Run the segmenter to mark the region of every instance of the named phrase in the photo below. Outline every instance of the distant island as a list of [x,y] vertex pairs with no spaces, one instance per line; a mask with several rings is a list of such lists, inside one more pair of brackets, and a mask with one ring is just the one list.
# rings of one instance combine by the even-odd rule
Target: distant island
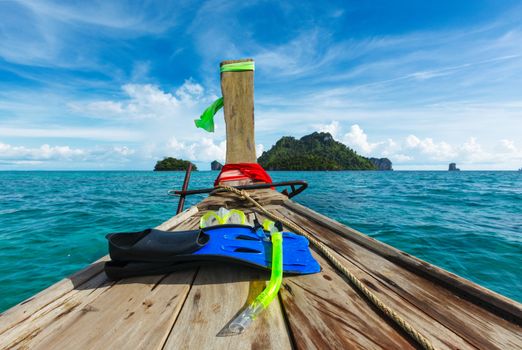
[[461,171],[459,170],[461,169],[457,168],[456,163],[450,163],[449,166],[448,171]]
[[385,158],[380,159],[376,158],[369,159],[359,155],[353,150],[342,143],[334,140],[330,133],[320,132],[315,132],[298,139],[287,136],[283,137],[269,150],[264,152],[258,159],[258,163],[267,170],[379,170],[392,170],[391,161]]
[[[178,159],[171,157],[166,157],[162,160],[157,162],[154,168],[154,171],[177,171],[186,170],[191,162],[189,161]],[[192,166],[192,170],[197,170],[197,166],[193,164]]]
[[215,160],[211,162],[211,170],[221,170],[223,167],[223,165],[219,162],[216,160]]
[[387,158],[369,158],[370,162],[377,168],[377,170],[385,171],[389,171],[393,170],[392,165],[392,161]]
[[[289,136],[285,136],[278,140],[274,146],[269,150],[264,152],[258,159],[258,163],[265,169],[270,171],[275,170],[290,170],[297,171],[301,170],[308,171],[316,170],[320,171],[355,170],[378,170],[387,171],[392,170],[392,162],[387,158],[367,158],[357,154],[356,152],[342,143],[335,140],[330,133],[324,132],[315,132],[297,139]],[[153,171],[181,171],[186,170],[191,161],[178,159],[171,157],[165,157],[163,160],[157,161]],[[211,170],[221,170],[223,165],[216,160],[211,163]],[[193,171],[198,169],[193,163]]]

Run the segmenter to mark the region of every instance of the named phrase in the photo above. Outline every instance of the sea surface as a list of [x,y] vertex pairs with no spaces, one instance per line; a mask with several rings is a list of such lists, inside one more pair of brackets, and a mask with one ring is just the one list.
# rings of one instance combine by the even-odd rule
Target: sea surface
[[[382,241],[518,301],[522,303],[522,172],[355,172],[271,172],[274,181],[301,179],[308,181],[310,188],[294,199],[300,203]],[[174,215],[178,198],[167,195],[167,190],[181,188],[184,172],[92,172],[0,172],[0,311],[5,310],[80,269],[107,253],[106,234],[110,232],[140,230],[157,225]],[[210,187],[218,172],[201,171],[193,173],[190,188]],[[195,196],[187,198],[187,206],[198,202],[204,196]]]

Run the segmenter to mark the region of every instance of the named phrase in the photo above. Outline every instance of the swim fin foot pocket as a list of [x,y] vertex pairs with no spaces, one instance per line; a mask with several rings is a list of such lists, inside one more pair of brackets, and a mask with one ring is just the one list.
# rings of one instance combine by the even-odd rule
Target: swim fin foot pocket
[[[105,263],[105,272],[110,279],[118,279],[137,276],[163,274],[179,270],[191,268],[206,263],[217,261],[248,266],[267,270],[271,270],[272,248],[268,232],[247,225],[233,224],[225,224],[187,231],[174,231],[170,232],[153,229],[135,232],[114,233],[107,235],[111,260]],[[309,274],[318,272],[322,269],[311,254],[308,241],[305,237],[288,232],[283,232],[283,271],[287,274]]]

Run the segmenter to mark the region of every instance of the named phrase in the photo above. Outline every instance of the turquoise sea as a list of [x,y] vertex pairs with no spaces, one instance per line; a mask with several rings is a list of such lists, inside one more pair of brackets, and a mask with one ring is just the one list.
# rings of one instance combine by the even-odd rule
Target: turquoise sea
[[[522,172],[395,172],[271,172],[274,181],[301,179],[309,182],[310,188],[296,198],[298,202],[380,240],[516,300],[522,303]],[[179,172],[92,172],[0,172],[0,312],[10,307],[83,267],[107,253],[105,234],[116,231],[137,230],[157,225],[175,214],[178,199],[167,195],[167,189],[180,188],[185,173]],[[210,187],[218,172],[201,171],[193,173],[190,188]],[[203,197],[188,197],[187,205],[194,204]]]

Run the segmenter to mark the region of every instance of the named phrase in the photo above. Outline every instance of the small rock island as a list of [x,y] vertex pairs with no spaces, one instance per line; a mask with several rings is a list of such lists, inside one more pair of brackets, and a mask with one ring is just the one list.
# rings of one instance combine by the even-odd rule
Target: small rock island
[[460,169],[456,167],[456,163],[450,163],[449,166],[448,171],[460,171]]
[[211,170],[215,171],[216,170],[220,170],[224,167],[223,166],[221,163],[216,160],[215,160],[211,162]]
[[295,171],[300,170],[391,170],[391,161],[385,158],[381,159],[373,158],[375,161],[359,155],[353,150],[342,143],[335,140],[330,133],[320,132],[315,132],[298,139],[287,136],[283,137],[269,150],[264,152],[258,159],[258,163],[267,170],[291,170]]
[[[179,159],[171,157],[166,157],[162,160],[157,162],[154,168],[154,171],[179,171],[186,170],[191,162],[189,161]],[[196,164],[192,164],[192,170],[197,170]]]
[[373,158],[369,158],[370,162],[378,169],[376,170],[387,171],[391,171],[393,170],[392,166],[392,162],[387,158],[375,158],[371,157]]

